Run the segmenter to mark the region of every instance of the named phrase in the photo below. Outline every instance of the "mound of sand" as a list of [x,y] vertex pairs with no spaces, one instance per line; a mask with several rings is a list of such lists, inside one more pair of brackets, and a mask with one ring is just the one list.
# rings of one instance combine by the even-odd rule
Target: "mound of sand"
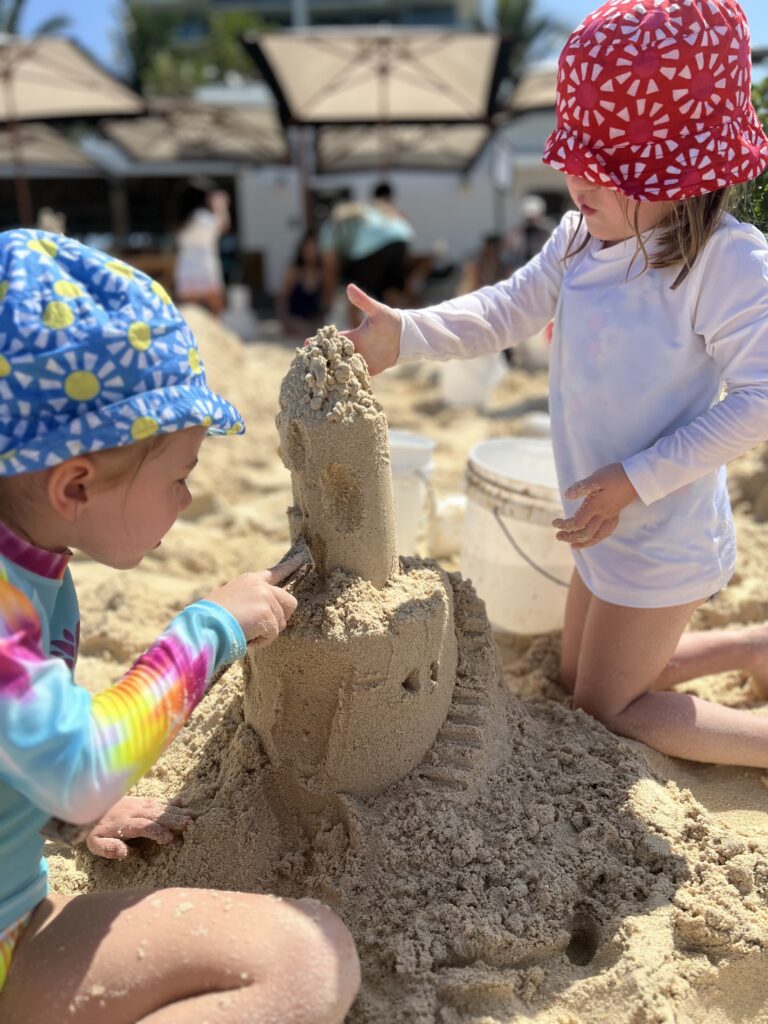
[[[541,1024],[705,1024],[767,1022],[765,969],[768,963],[768,797],[760,772],[679,763],[612,735],[584,714],[569,712],[557,683],[557,637],[500,638],[500,661],[472,586],[451,575],[460,661],[451,712],[435,746],[409,776],[377,797],[342,797],[340,813],[309,839],[280,817],[271,798],[269,764],[254,732],[244,722],[241,666],[226,673],[164,757],[139,785],[138,792],[166,797],[182,794],[199,813],[194,826],[170,848],[141,845],[126,863],[97,862],[87,854],[51,849],[53,887],[64,892],[135,885],[183,884],[317,896],[335,907],[351,927],[360,948],[365,986],[349,1020],[363,1024],[490,1024],[533,1019]],[[293,356],[292,347],[260,344],[245,348],[200,313],[190,313],[213,384],[239,405],[250,427],[246,437],[208,441],[192,485],[197,497],[189,516],[139,569],[124,577],[82,560],[74,566],[85,622],[80,681],[96,689],[118,677],[177,609],[233,574],[276,561],[288,545],[286,509],[291,500],[290,477],[277,456],[274,422],[279,384]],[[432,367],[393,371],[375,384],[391,426],[414,430],[438,440],[436,482],[440,492],[459,491],[467,452],[475,440],[515,431],[516,417],[546,401],[546,380],[514,374],[500,386],[488,413],[439,409]],[[768,619],[768,527],[740,514],[741,563],[733,584],[696,614],[699,628]],[[749,681],[734,673],[689,684],[691,690],[739,706],[753,706]],[[735,467],[748,480],[754,454]]]

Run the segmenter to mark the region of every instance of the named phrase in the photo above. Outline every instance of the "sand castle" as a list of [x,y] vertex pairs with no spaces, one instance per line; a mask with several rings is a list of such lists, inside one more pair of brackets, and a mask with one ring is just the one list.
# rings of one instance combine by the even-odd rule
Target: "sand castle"
[[456,679],[457,657],[452,588],[446,574],[434,565],[397,558],[387,421],[371,391],[367,368],[350,341],[328,326],[297,354],[282,384],[277,422],[281,456],[292,475],[294,503],[288,513],[292,543],[304,538],[314,559],[314,571],[301,587],[300,607],[287,630],[273,645],[252,652],[246,672],[245,717],[259,735],[269,758],[281,796],[300,811],[320,812],[337,792],[372,796],[406,775],[426,755],[447,717]]
[[[67,849],[47,848],[53,889],[62,893],[178,885],[315,897],[335,907],[353,931],[363,964],[363,989],[348,1024],[676,1024],[768,1024],[765,995],[768,958],[768,830],[763,773],[675,762],[614,736],[593,720],[567,709],[557,679],[558,640],[555,635],[501,646],[506,682],[500,686],[498,657],[482,606],[468,582],[447,574],[459,657],[448,715],[424,757],[404,778],[375,796],[327,797],[329,810],[300,831],[280,813],[288,764],[278,767],[243,716],[243,662],[225,672],[170,749],[137,787],[141,795],[168,799],[181,796],[198,815],[182,839],[165,847],[139,841],[128,859],[118,864]],[[291,502],[288,475],[260,427],[275,413],[276,396],[290,360],[283,342],[244,346],[204,312],[187,310],[213,384],[248,410],[250,430],[237,442],[205,445],[194,485],[199,510],[127,577],[79,559],[75,565],[86,629],[80,675],[94,691],[114,681],[184,604],[246,568],[273,563],[285,547],[285,509]],[[292,695],[303,693],[312,708],[328,693],[327,666],[311,664],[326,637],[375,660],[382,652],[365,641],[390,629],[381,597],[390,594],[390,608],[418,576],[434,581],[433,568],[409,561],[379,590],[364,574],[325,568],[326,583],[311,575],[298,585],[297,637],[310,635],[301,623],[314,616],[318,645],[306,644],[308,663],[294,666]],[[417,372],[377,378],[376,389],[393,423],[420,432],[440,431],[439,487],[459,489],[469,445],[515,425],[464,410],[437,411],[438,388],[427,366]],[[696,613],[696,626],[718,627],[768,618],[768,525],[743,512],[737,514],[742,552],[738,579]],[[742,705],[751,700],[748,685],[734,673],[694,683],[698,695]],[[498,403],[506,408],[546,394],[546,380],[513,373],[502,384]],[[765,447],[731,469],[745,485],[765,480]],[[316,772],[300,778],[299,795],[321,792],[327,753]],[[184,925],[204,942],[207,923],[193,908],[183,915]],[[376,778],[377,765],[363,751],[360,787]],[[253,719],[254,665],[248,665],[249,716]],[[346,704],[336,688],[338,706],[361,707],[362,691]]]

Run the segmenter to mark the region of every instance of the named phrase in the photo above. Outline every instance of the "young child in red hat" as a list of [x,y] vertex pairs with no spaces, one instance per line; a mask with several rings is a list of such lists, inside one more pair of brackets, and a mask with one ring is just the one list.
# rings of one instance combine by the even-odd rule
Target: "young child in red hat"
[[616,731],[671,755],[698,761],[768,767],[768,718],[668,690],[679,681],[732,669],[745,670],[768,692],[768,629],[682,633],[697,607],[727,584],[736,566],[736,545],[724,465],[768,437],[768,244],[761,232],[725,213],[729,187],[756,177],[768,166],[768,142],[750,101],[750,40],[747,21],[736,0],[610,0],[586,18],[571,36],[559,60],[557,127],[547,142],[544,160],[564,174],[577,212],[568,212],[541,253],[506,281],[422,311],[394,311],[350,286],[350,297],[367,316],[351,337],[375,373],[403,360],[465,358],[500,350],[533,335],[554,318],[550,394],[553,445],[567,515],[553,524],[576,558],[562,639],[561,678],[574,703]]

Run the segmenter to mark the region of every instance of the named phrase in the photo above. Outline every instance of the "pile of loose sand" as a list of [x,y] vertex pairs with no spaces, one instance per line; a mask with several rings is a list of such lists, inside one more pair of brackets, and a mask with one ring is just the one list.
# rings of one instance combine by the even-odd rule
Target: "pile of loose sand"
[[[163,759],[139,785],[138,792],[168,797],[183,793],[200,815],[183,840],[163,849],[144,844],[128,862],[114,864],[58,850],[50,857],[54,888],[71,893],[98,887],[180,884],[313,895],[333,905],[350,925],[361,951],[365,987],[349,1019],[360,1024],[492,1024],[522,1020],[551,1024],[707,1024],[768,1021],[765,974],[768,961],[768,796],[760,772],[684,764],[615,737],[583,714],[570,712],[557,685],[557,637],[502,641],[502,678],[481,607],[469,585],[452,576],[460,662],[452,711],[434,749],[407,778],[376,798],[344,797],[342,814],[309,842],[271,809],[267,760],[253,731],[243,723],[241,667],[235,666],[222,678]],[[79,681],[96,689],[117,677],[177,609],[229,576],[276,560],[288,544],[285,510],[290,501],[290,477],[277,456],[274,422],[279,384],[294,354],[286,345],[242,346],[199,313],[190,314],[212,383],[240,406],[250,427],[246,437],[209,441],[193,481],[196,503],[162,547],[127,577],[80,560],[74,566],[82,604],[84,642]],[[545,402],[546,380],[513,374],[499,389],[488,414],[439,410],[432,367],[394,371],[375,386],[392,426],[416,430],[438,440],[436,483],[441,492],[460,490],[467,450],[478,439],[516,431],[516,417]],[[768,529],[743,512],[738,518],[742,554],[736,581],[697,613],[697,626],[734,625],[768,619]],[[741,707],[756,700],[748,680],[735,673],[690,684],[687,688]],[[736,467],[742,489],[755,454]]]

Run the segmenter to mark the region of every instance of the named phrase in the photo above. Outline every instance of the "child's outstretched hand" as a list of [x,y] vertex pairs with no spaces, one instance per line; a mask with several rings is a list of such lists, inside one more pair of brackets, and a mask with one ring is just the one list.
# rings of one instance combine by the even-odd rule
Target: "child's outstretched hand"
[[596,545],[613,533],[618,524],[621,511],[639,497],[620,462],[602,468],[587,478],[569,487],[565,492],[565,497],[570,500],[584,499],[574,515],[567,519],[556,519],[552,525],[558,530],[557,539],[568,543],[576,549]]
[[396,364],[400,351],[401,318],[395,310],[371,297],[354,284],[347,286],[347,294],[350,302],[366,316],[357,328],[342,333],[353,342],[356,350],[365,358],[370,374],[375,375]]
[[252,642],[257,646],[265,646],[274,641],[286,625],[297,606],[296,598],[278,585],[305,563],[305,559],[299,556],[287,560],[270,569],[247,573],[217,589],[207,596],[208,600],[220,605],[230,612],[239,623],[248,642]]
[[131,797],[124,797],[115,804],[93,828],[86,839],[86,845],[94,855],[109,859],[124,859],[131,853],[126,841],[139,838],[151,839],[160,844],[168,844],[188,827],[194,816],[187,808],[172,803],[168,804],[156,799]]

